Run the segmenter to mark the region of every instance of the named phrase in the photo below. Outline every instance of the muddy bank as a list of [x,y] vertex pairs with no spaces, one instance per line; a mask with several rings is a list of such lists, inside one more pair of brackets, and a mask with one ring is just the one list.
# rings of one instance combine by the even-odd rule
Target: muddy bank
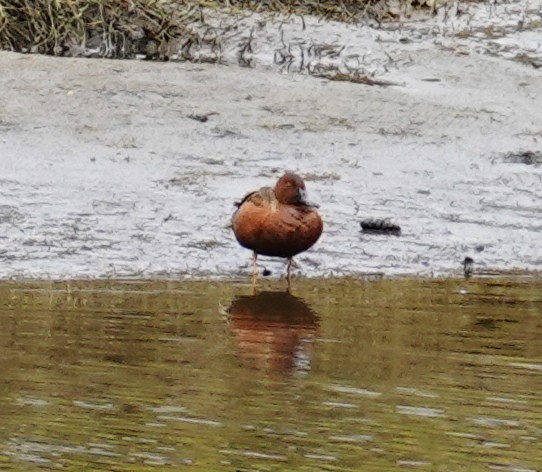
[[[390,274],[459,274],[462,258],[470,254],[480,268],[539,270],[542,264],[541,211],[542,181],[541,72],[534,67],[487,54],[465,54],[432,42],[409,53],[412,43],[404,44],[405,61],[380,76],[401,85],[376,88],[266,70],[199,64],[160,63],[53,58],[0,53],[0,277],[233,276],[246,275],[250,254],[237,245],[228,227],[234,201],[250,189],[271,184],[284,169],[296,170],[306,178],[310,198],[319,202],[326,226],[322,240],[309,252],[298,257],[302,273],[311,276],[355,274],[374,270]],[[389,217],[403,228],[401,237],[369,236],[360,233],[359,220],[369,217]],[[282,262],[261,260],[276,276],[283,272]],[[206,122],[195,120],[193,115],[209,115]]]

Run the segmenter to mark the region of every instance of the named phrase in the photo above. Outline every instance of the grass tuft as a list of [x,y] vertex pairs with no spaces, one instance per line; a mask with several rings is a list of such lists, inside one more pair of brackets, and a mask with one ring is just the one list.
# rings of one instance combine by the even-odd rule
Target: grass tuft
[[147,55],[165,55],[165,51],[171,41],[186,34],[186,25],[197,21],[201,17],[199,5],[158,0],[3,0],[0,3],[0,48],[20,52],[32,52],[55,55],[81,55],[83,50],[89,55],[120,58],[131,57],[139,53]]
[[[289,15],[314,15],[321,18],[352,22],[370,17],[379,23],[388,19],[396,19],[388,7],[388,0],[123,0],[0,0],[0,49],[22,52],[30,52],[61,56],[80,56],[126,58],[142,55],[150,59],[166,59],[179,52],[182,59],[203,61],[220,62],[221,36],[227,32],[227,28],[213,27],[207,24],[204,13],[208,9],[220,9],[234,15],[245,11],[274,12]],[[248,42],[239,52],[239,64],[250,66],[251,37]],[[399,0],[404,4],[426,6],[433,0]],[[206,45],[212,54],[206,56],[198,55],[195,51]]]

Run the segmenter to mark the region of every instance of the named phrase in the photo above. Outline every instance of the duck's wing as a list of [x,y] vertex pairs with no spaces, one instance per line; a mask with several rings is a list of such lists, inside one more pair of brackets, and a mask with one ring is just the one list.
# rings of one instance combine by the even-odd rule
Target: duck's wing
[[248,220],[248,227],[252,227],[264,218],[271,212],[277,211],[278,207],[278,203],[274,191],[271,187],[263,187],[258,190],[247,194],[241,201],[235,202],[236,208],[232,216],[232,227],[237,236],[236,226],[240,220],[245,222],[240,224],[246,228]]
[[258,191],[254,191],[245,195],[242,200],[234,202],[234,206],[238,208],[239,208],[246,202],[251,199],[254,195],[258,193]]
[[237,208],[240,208],[244,203],[249,201],[255,205],[261,207],[261,206],[270,205],[277,202],[273,189],[270,187],[263,187],[258,190],[248,193],[242,200],[234,203]]

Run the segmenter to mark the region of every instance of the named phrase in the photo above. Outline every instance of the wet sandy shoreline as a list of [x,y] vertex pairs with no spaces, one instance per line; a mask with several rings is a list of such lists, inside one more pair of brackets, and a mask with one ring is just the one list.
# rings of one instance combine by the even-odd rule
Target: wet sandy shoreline
[[[285,168],[305,176],[310,198],[319,202],[326,226],[323,237],[312,250],[298,257],[301,274],[313,277],[381,272],[387,275],[460,275],[462,258],[471,255],[482,269],[539,271],[542,264],[541,212],[542,170],[536,156],[542,153],[542,130],[540,122],[542,76],[538,70],[500,57],[458,54],[425,44],[416,51],[411,62],[382,77],[402,83],[394,87],[371,87],[273,71],[202,64],[70,59],[0,53],[0,230],[0,277],[44,278],[173,277],[242,277],[249,272],[250,253],[237,245],[228,226],[234,201],[251,189],[272,184]],[[389,217],[403,228],[401,237],[369,236],[360,232],[360,219]],[[261,260],[277,277],[283,273],[283,261]],[[534,162],[521,162],[522,152],[533,152]],[[209,114],[204,124],[192,117]]]

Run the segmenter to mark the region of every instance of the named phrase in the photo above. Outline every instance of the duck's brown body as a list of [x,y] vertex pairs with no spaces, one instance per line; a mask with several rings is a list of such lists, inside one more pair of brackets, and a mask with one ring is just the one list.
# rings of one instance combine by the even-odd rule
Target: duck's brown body
[[287,205],[276,202],[270,204],[261,198],[260,192],[256,192],[247,197],[233,217],[233,226],[235,235],[239,243],[244,247],[252,250],[259,255],[290,258],[308,249],[316,243],[322,233],[323,225],[321,218],[315,209],[308,207]]
[[294,174],[285,174],[277,183],[274,189],[266,187],[247,195],[238,205],[238,209],[233,216],[233,230],[237,240],[244,247],[252,250],[256,255],[290,258],[308,249],[316,243],[323,231],[323,222],[314,206],[305,201],[305,187],[301,178]]

